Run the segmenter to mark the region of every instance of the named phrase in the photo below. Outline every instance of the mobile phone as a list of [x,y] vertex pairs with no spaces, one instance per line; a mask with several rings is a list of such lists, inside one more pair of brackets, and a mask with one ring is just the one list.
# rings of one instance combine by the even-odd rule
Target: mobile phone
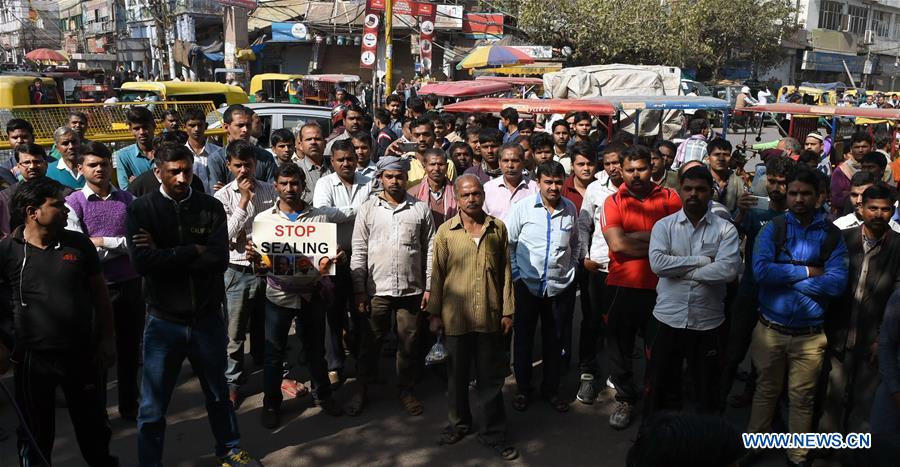
[[403,153],[413,152],[417,150],[418,144],[414,142],[405,142],[400,145],[400,151]]
[[750,196],[755,200],[755,204],[752,208],[765,210],[769,208],[769,198],[755,195]]

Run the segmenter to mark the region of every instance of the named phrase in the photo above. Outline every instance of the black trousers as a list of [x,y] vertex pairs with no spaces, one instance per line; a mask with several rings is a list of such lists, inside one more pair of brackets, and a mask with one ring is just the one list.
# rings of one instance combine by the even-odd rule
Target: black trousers
[[507,362],[504,346],[505,338],[500,332],[490,333],[472,333],[445,337],[445,345],[449,354],[448,369],[448,417],[451,428],[457,431],[468,432],[473,424],[469,398],[470,369],[474,363],[476,382],[476,391],[478,404],[481,408],[483,417],[483,425],[480,432],[482,438],[490,442],[501,442],[505,440],[506,426],[506,419],[502,393]]
[[[110,456],[109,449],[111,430],[104,404],[104,371],[97,366],[91,354],[46,353],[29,351],[17,351],[15,357],[15,399],[22,411],[28,427],[45,458],[50,460],[55,437],[55,396],[57,386],[61,387],[64,393],[75,435],[85,463],[92,467],[118,465],[117,458]],[[42,466],[38,452],[21,425],[18,431],[19,466]]]
[[685,361],[694,387],[699,412],[712,414],[720,412],[719,387],[721,360],[720,346],[725,326],[721,325],[711,330],[694,330],[673,328],[651,316],[647,329],[647,383],[645,389],[644,420],[649,420],[652,415],[663,410],[671,410],[680,411],[682,407],[682,369]]
[[579,347],[579,372],[597,376],[598,369],[597,364],[597,355],[602,346],[605,325],[603,319],[603,309],[607,272],[589,272],[584,269],[583,282],[579,282],[579,286],[582,290],[581,301],[582,319],[580,328]]
[[352,283],[350,275],[349,262],[336,266],[336,275],[331,278],[335,286],[335,294],[331,301],[325,304],[326,322],[325,346],[327,367],[330,372],[344,369],[345,353],[343,334],[344,330],[350,331],[350,323],[352,300]]
[[633,355],[636,337],[645,335],[646,327],[656,302],[656,292],[652,289],[639,289],[615,286],[608,286],[606,293],[607,298],[605,307],[607,313],[610,373],[610,379],[616,390],[616,401],[634,404],[640,399],[640,394],[634,380]]
[[519,393],[530,396],[532,388],[531,383],[533,367],[534,338],[539,320],[541,324],[541,335],[543,376],[540,389],[542,395],[557,396],[560,381],[561,367],[561,358],[560,329],[567,315],[571,316],[574,303],[576,287],[574,283],[554,297],[539,297],[532,294],[523,281],[515,281],[516,312],[514,320],[514,371]]
[[731,391],[738,368],[745,358],[751,344],[753,332],[759,318],[759,303],[757,297],[749,296],[738,296],[732,306],[729,323],[727,344],[725,346],[725,355],[720,388],[720,399],[723,404]]
[[146,305],[142,297],[142,285],[140,277],[132,280],[120,283],[108,285],[110,300],[113,308],[116,333],[116,353],[118,402],[119,414],[137,415],[140,394],[138,380],[138,376],[140,361],[140,349],[143,332]]

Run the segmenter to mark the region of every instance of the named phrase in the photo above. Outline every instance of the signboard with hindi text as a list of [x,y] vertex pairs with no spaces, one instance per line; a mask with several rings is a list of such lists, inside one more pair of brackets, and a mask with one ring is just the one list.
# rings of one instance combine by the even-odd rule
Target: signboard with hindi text
[[[332,223],[308,223],[279,220],[258,219],[253,222],[252,240],[256,250],[263,258],[263,263],[270,267],[270,274],[277,276],[313,277],[319,274],[319,266],[324,260],[333,258],[337,253],[336,225]],[[335,268],[333,261],[326,275],[335,275]]]

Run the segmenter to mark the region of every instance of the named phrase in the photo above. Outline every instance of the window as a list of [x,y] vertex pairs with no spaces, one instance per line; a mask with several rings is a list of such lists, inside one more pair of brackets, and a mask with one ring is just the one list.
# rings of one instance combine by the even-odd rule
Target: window
[[894,17],[894,22],[893,33],[892,38],[896,40],[900,40],[900,14],[895,14]]
[[878,37],[887,37],[889,32],[890,18],[890,14],[886,12],[882,11],[875,10],[873,13],[872,22],[871,26],[875,33]]
[[840,30],[843,5],[840,3],[833,1],[826,1],[823,2],[820,10],[818,27],[821,29]]
[[860,6],[848,5],[848,13],[850,17],[850,32],[857,34],[863,34],[865,30],[866,26],[867,12],[865,7]]

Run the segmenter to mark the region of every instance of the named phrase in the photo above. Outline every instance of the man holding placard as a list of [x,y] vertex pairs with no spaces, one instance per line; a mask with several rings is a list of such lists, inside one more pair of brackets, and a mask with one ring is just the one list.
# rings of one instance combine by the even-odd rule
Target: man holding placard
[[279,199],[275,206],[260,213],[255,217],[253,227],[253,243],[249,243],[246,249],[248,260],[255,264],[271,267],[267,279],[265,321],[264,398],[261,424],[270,430],[279,426],[279,410],[282,400],[281,386],[288,334],[293,320],[297,319],[297,333],[301,340],[312,379],[312,393],[316,404],[331,416],[341,415],[341,408],[332,397],[325,359],[325,305],[322,298],[323,292],[322,276],[333,274],[333,263],[340,261],[344,253],[337,248],[335,223],[345,222],[353,213],[353,209],[314,208],[303,200],[306,182],[304,171],[293,162],[278,167],[275,178],[275,186]]
[[352,243],[351,269],[357,312],[369,315],[372,332],[364,332],[359,354],[358,375],[360,386],[345,409],[351,415],[360,414],[366,402],[367,385],[375,382],[384,338],[389,332],[391,325],[390,315],[396,313],[398,344],[397,369],[401,403],[408,414],[414,416],[421,415],[424,406],[412,393],[420,358],[415,354],[417,349],[419,312],[427,308],[432,253],[431,242],[435,229],[429,206],[406,193],[410,160],[386,155],[377,164],[376,178],[380,181],[383,191],[366,201],[357,212]]

